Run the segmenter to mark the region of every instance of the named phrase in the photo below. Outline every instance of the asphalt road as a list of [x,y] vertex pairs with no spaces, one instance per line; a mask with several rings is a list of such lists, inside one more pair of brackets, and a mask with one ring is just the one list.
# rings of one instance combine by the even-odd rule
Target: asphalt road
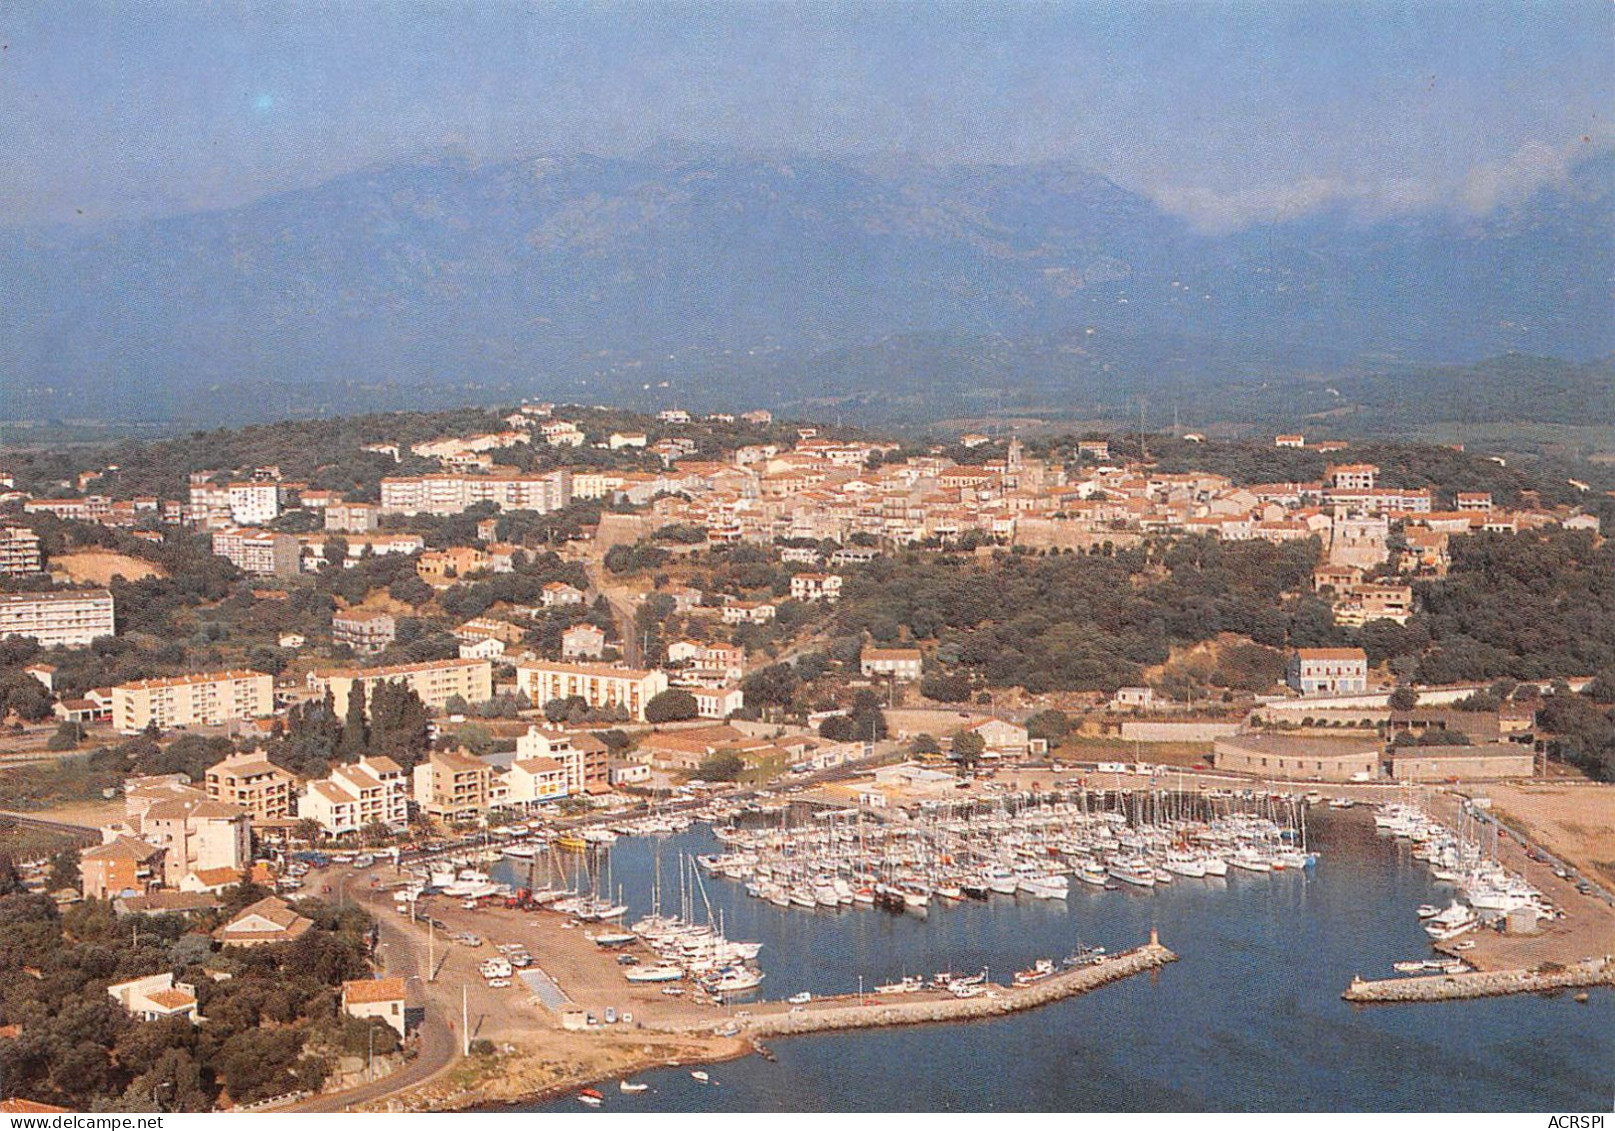
[[[376,917],[380,938],[378,949],[387,975],[408,979],[408,1001],[425,1005],[425,1015],[418,1030],[420,1043],[419,1054],[396,1073],[341,1092],[320,1095],[279,1110],[298,1112],[337,1112],[392,1095],[427,1081],[452,1063],[460,1053],[460,1036],[450,1025],[459,1018],[457,1002],[451,1010],[446,986],[427,984],[427,946],[412,929],[378,901],[367,898],[359,899]],[[334,890],[321,898],[353,898],[348,888],[356,873],[342,868]],[[440,967],[452,945],[447,939],[439,939],[434,956]]]

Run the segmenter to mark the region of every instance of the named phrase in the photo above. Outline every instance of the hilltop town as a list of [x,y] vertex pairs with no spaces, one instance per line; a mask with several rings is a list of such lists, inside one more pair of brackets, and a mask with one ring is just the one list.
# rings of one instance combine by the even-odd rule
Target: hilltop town
[[[876,812],[1053,781],[1054,774],[1202,775],[1200,788],[1280,783],[1299,791],[1438,784],[1495,800],[1606,885],[1611,866],[1535,788],[1615,778],[1615,554],[1604,535],[1615,495],[1446,447],[1338,442],[1293,435],[1219,444],[1198,436],[961,436],[925,443],[776,420],[767,412],[643,415],[526,402],[507,411],[400,415],[272,426],[107,449],[9,454],[0,481],[0,806],[14,882],[77,923],[148,916],[197,953],[126,961],[110,995],[132,1019],[191,1019],[222,991],[173,977],[178,964],[205,978],[239,968],[207,954],[322,935],[345,956],[289,1010],[301,1027],[270,1059],[275,1069],[187,1090],[192,1108],[325,1086],[335,1072],[315,1051],[353,1048],[365,1031],[297,1011],[334,992],[351,1022],[376,1017],[403,1041],[402,990],[362,985],[364,923],[302,898],[303,853],[426,853],[475,835],[623,818],[658,803],[809,789],[822,804]],[[24,994],[0,1021],[28,1027]]]

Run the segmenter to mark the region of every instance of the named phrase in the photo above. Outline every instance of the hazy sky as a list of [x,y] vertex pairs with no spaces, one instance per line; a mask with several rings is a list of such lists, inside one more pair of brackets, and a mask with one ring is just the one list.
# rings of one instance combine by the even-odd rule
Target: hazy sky
[[1615,143],[1615,9],[1607,0],[1428,3],[722,3],[301,3],[90,3],[79,0],[0,0],[0,224],[159,214],[228,205],[351,170],[453,145],[488,161],[576,151],[625,155],[664,138],[840,154],[910,154],[936,161],[1073,159],[1211,228],[1345,203],[1369,215],[1433,207],[1482,212],[1562,176],[1577,158]]

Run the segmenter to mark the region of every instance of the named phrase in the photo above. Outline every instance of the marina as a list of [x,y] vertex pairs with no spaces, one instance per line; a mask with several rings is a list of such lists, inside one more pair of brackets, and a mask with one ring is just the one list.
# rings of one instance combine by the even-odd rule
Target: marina
[[[871,1012],[909,1002],[876,996],[872,988],[950,969],[1004,983],[1042,958],[1100,945],[1122,952],[1156,926],[1180,959],[1148,976],[1122,979],[1090,993],[978,1024],[908,1025],[768,1036],[773,1061],[754,1056],[723,1065],[721,1089],[697,1085],[682,1068],[649,1069],[634,1076],[648,1092],[608,1097],[611,1110],[917,1110],[959,1107],[1024,1110],[1052,1107],[1169,1111],[1188,1102],[1214,1109],[1286,1110],[1311,1102],[1344,1110],[1587,1106],[1608,1091],[1601,1067],[1615,1055],[1615,991],[1594,986],[1588,1005],[1532,995],[1452,1001],[1430,1011],[1363,1011],[1340,997],[1353,977],[1432,950],[1411,909],[1446,899],[1406,840],[1376,833],[1367,807],[1309,821],[1309,843],[1320,862],[1300,872],[1233,872],[1220,879],[1145,888],[1075,884],[1064,902],[1000,896],[948,905],[926,916],[782,907],[748,896],[740,881],[708,881],[708,895],[731,937],[763,942],[758,958],[768,999],[845,997],[862,974]],[[714,855],[728,846],[697,827],[680,836],[623,839],[614,849],[614,871],[631,906],[650,907],[658,856],[668,877],[676,857]],[[699,1029],[749,1011],[762,1023],[763,1002],[699,1009],[690,1020]],[[1341,1035],[1323,1044],[1295,1040],[1296,1029],[1327,1024]],[[1386,1056],[1417,1057],[1421,1073],[1403,1073]],[[903,1090],[891,1089],[890,1066],[905,1064]],[[990,1078],[971,1066],[990,1061],[1000,1066]],[[569,1097],[553,1102],[554,1111],[578,1107]],[[1549,1053],[1550,1038],[1570,1055]],[[1454,1027],[1472,1035],[1457,1043]]]

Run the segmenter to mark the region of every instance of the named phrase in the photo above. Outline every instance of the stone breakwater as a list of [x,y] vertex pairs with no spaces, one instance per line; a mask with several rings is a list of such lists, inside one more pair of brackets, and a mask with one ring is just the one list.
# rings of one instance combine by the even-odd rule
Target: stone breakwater
[[[854,997],[821,1000],[812,1007],[792,1012],[764,1012],[739,1020],[744,1035],[754,1038],[799,1035],[831,1031],[986,1019],[1037,1008],[1176,961],[1178,955],[1154,941],[1146,945],[1113,955],[1095,963],[1059,973],[1033,985],[1020,987],[987,986],[988,992],[966,998],[926,995],[921,999],[867,996],[863,1005]],[[711,1028],[711,1021],[681,1025],[679,1029]]]
[[1615,961],[1607,958],[1588,960],[1565,969],[1546,971],[1514,970],[1376,980],[1354,979],[1342,995],[1344,1000],[1363,1003],[1394,1003],[1443,1001],[1609,985],[1615,985]]

